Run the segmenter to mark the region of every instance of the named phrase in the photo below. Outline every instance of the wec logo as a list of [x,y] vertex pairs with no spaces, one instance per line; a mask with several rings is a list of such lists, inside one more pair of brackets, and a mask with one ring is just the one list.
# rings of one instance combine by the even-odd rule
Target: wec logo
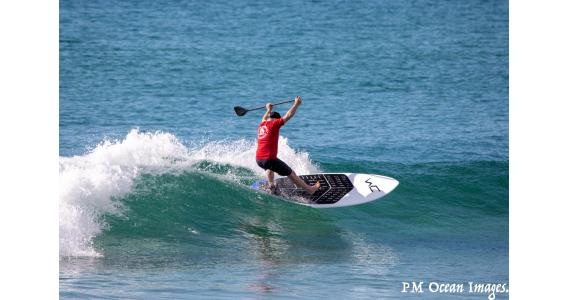
[[365,182],[367,183],[369,188],[371,191],[372,192],[376,191],[381,192],[380,188],[372,183],[370,180],[372,179],[370,178],[368,178]]

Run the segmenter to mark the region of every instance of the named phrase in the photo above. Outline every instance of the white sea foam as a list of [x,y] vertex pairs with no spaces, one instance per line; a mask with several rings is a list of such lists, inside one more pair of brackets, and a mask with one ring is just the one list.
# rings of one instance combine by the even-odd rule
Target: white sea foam
[[[251,170],[260,176],[265,172],[257,166],[255,158],[256,145],[256,141],[238,140],[236,141],[220,141],[210,142],[195,150],[190,152],[190,156],[193,161],[206,160],[212,162],[246,168]],[[298,174],[309,174],[318,172],[319,170],[310,159],[308,154],[304,152],[300,152],[293,149],[288,145],[288,140],[284,137],[280,137],[279,142],[279,146],[278,157],[284,161]]]
[[[163,132],[143,133],[133,129],[122,141],[104,141],[86,155],[69,157],[60,157],[59,242],[60,256],[99,256],[92,244],[94,238],[104,230],[106,226],[100,217],[105,214],[122,214],[122,209],[118,199],[131,191],[135,180],[140,174],[168,172],[174,170],[190,170],[195,163],[205,160],[211,162],[247,168],[261,177],[263,172],[256,164],[254,157],[256,146],[255,141],[238,140],[234,141],[219,141],[209,142],[189,149],[172,134]],[[307,153],[298,152],[288,146],[286,137],[279,140],[279,157],[288,163],[299,174],[307,174],[317,172],[317,167],[311,162]]]

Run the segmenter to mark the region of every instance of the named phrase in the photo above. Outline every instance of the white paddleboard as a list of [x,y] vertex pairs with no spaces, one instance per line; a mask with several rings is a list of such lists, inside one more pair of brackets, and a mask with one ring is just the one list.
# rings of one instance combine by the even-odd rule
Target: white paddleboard
[[269,193],[295,203],[318,208],[330,208],[357,205],[373,201],[383,197],[392,191],[398,186],[399,182],[392,178],[379,175],[351,173],[318,173],[320,174],[303,175],[299,176],[302,180],[311,185],[318,181],[322,187],[312,195],[308,195],[303,189],[296,187],[287,177],[275,179],[276,191],[270,191],[267,187],[267,180],[255,181],[250,188]]

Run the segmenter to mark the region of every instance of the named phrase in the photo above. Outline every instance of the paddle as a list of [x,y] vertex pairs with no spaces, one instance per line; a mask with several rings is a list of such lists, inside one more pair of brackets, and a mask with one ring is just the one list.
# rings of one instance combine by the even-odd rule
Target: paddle
[[[247,109],[239,106],[235,106],[234,108],[235,112],[238,116],[244,116],[247,112],[262,109],[266,107],[264,106],[263,106],[251,109]],[[285,101],[273,104],[274,106],[287,103],[294,102],[294,100],[287,100],[289,101]]]

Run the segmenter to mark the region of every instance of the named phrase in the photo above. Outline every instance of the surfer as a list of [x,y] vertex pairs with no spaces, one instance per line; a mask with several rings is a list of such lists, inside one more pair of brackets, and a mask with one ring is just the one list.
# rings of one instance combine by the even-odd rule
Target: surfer
[[307,193],[312,194],[316,192],[320,186],[319,180],[315,185],[308,185],[284,162],[277,158],[278,149],[279,131],[282,126],[293,117],[302,100],[300,96],[296,96],[293,105],[282,118],[278,112],[272,112],[273,104],[268,102],[266,105],[266,112],[263,116],[258,128],[258,139],[256,155],[256,159],[258,166],[265,170],[268,178],[269,187],[272,192],[277,191],[274,182],[274,171],[282,176],[286,176],[298,187],[304,189]]

